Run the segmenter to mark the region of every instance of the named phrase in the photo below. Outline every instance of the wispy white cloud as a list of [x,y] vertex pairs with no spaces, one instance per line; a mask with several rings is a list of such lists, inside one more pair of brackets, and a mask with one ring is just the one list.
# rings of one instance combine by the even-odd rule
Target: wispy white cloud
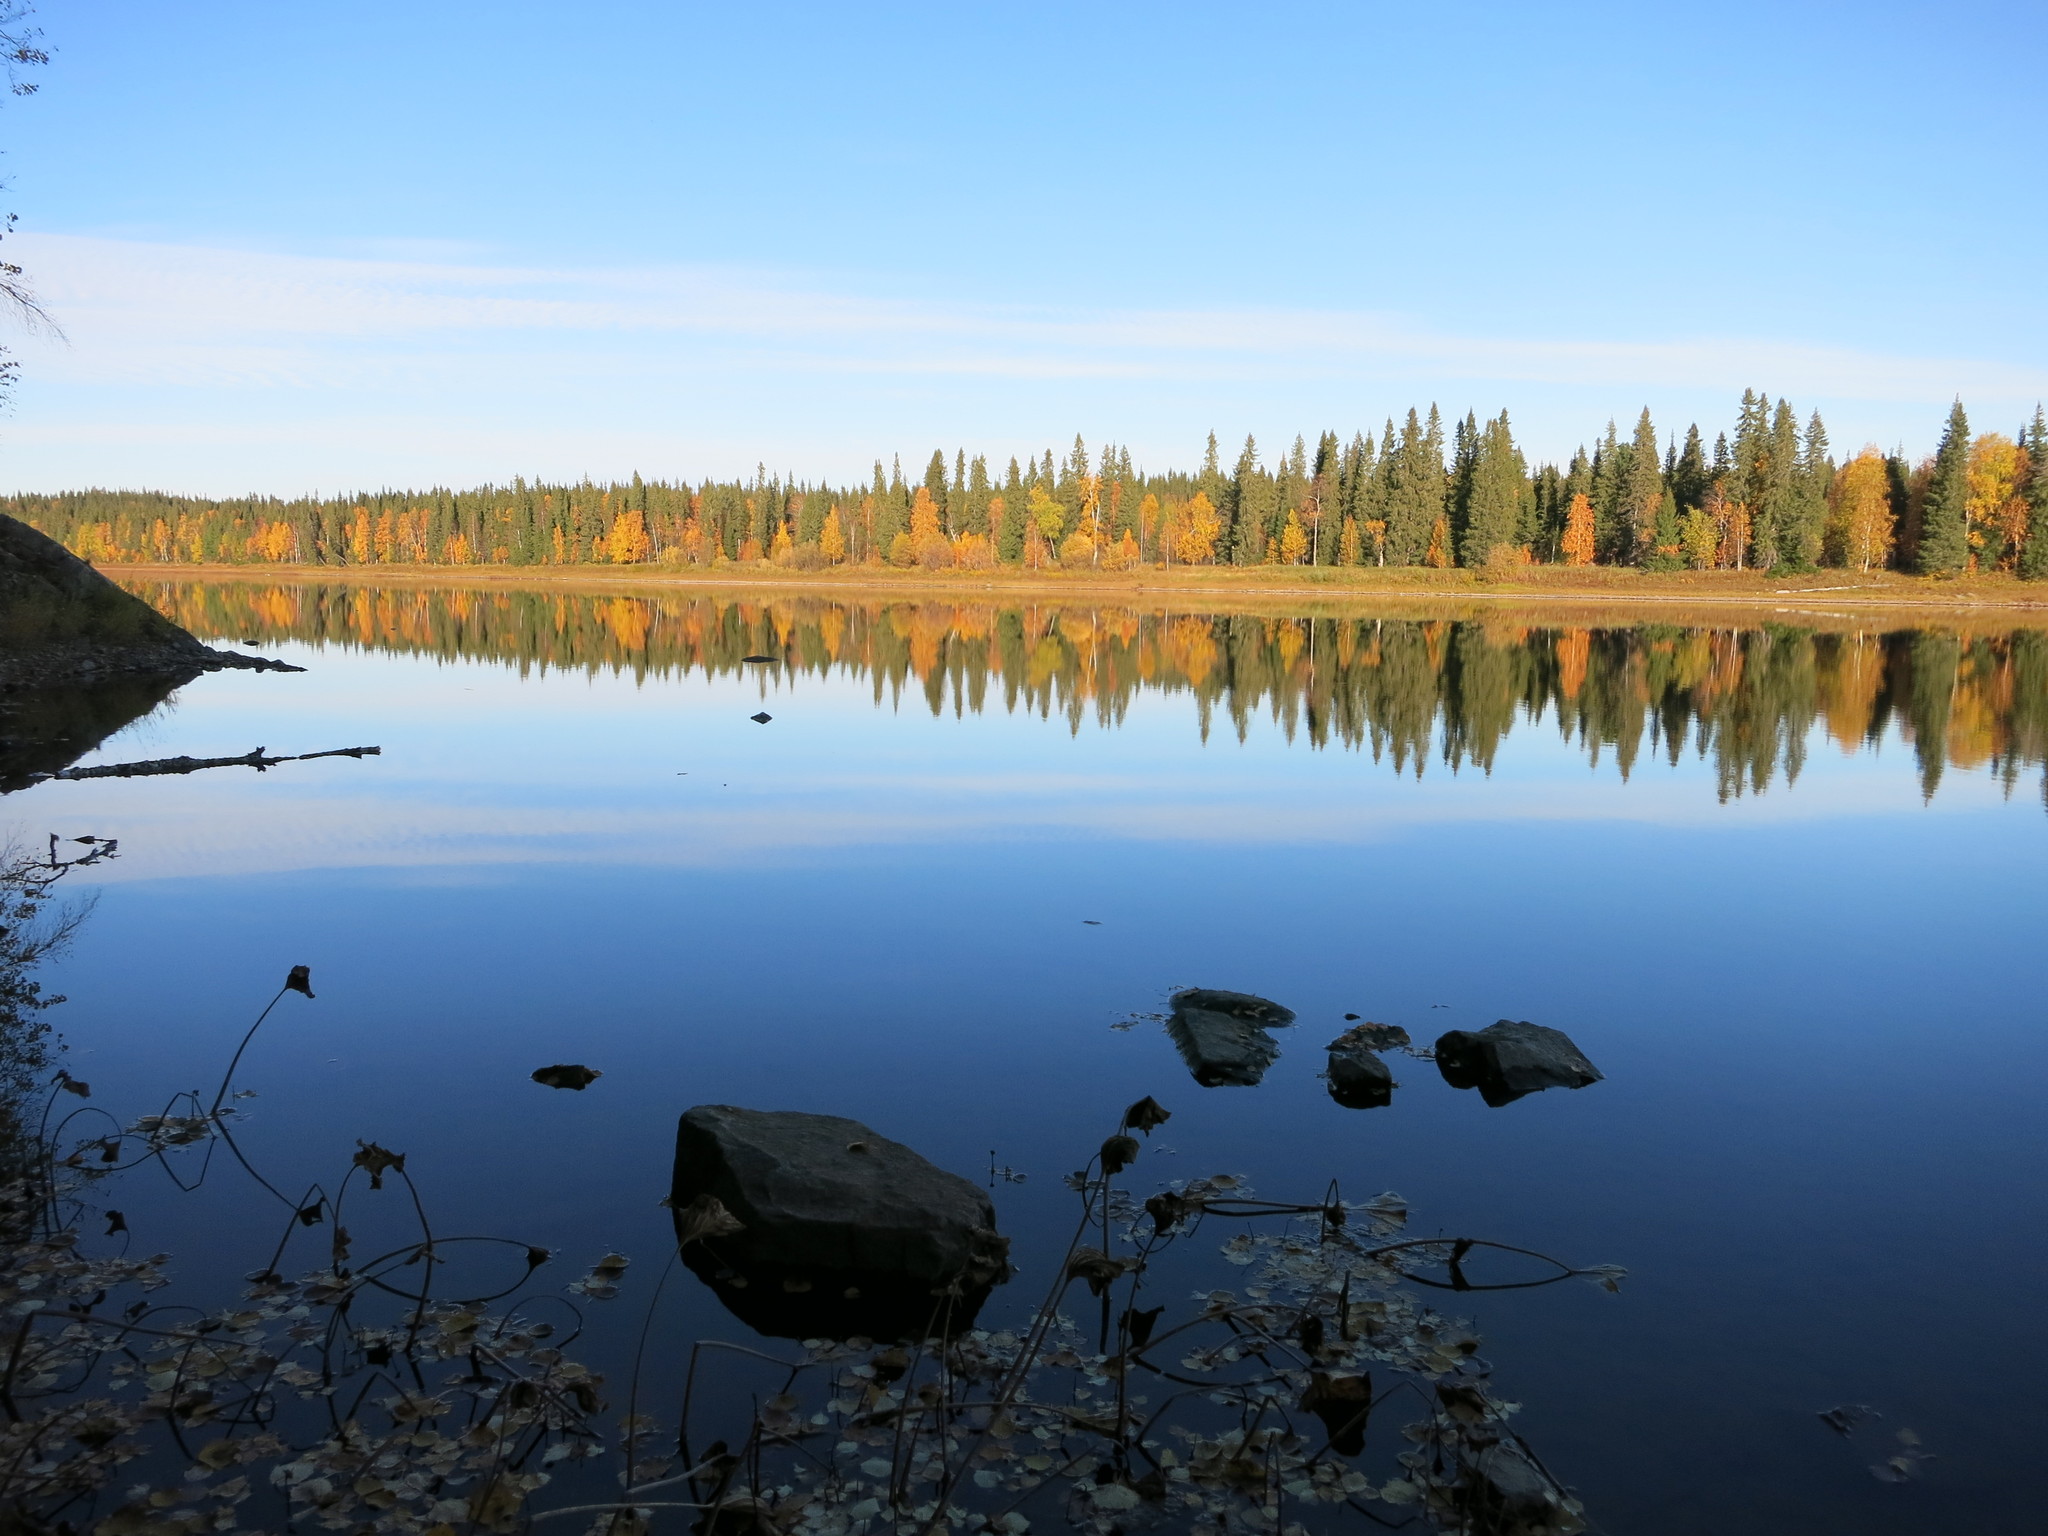
[[13,484],[45,488],[109,482],[217,492],[373,483],[468,482],[512,474],[727,473],[761,458],[804,473],[844,479],[891,446],[968,442],[997,453],[1032,450],[1094,424],[1130,443],[1152,462],[1185,462],[1203,430],[1363,424],[1433,398],[1455,411],[1509,407],[1538,455],[1566,454],[1607,418],[1652,402],[1661,423],[1720,419],[1743,388],[1757,385],[1827,409],[1845,440],[1929,438],[1953,394],[2014,418],[2048,393],[2048,369],[1971,356],[1933,358],[1743,337],[1594,338],[1527,333],[1477,336],[1389,312],[1248,307],[1100,309],[888,295],[829,274],[690,266],[583,269],[489,264],[430,246],[417,255],[303,255],[44,234],[18,243],[70,342],[23,343],[29,381],[6,437]]
[[1909,357],[1753,338],[1679,337],[1647,341],[1459,335],[1379,312],[1238,308],[1099,311],[899,299],[835,290],[821,279],[709,267],[554,269],[459,262],[306,256],[47,235],[18,242],[77,343],[73,359],[49,363],[81,376],[163,382],[166,372],[267,385],[310,385],[420,365],[423,354],[467,355],[493,341],[541,352],[553,366],[606,339],[683,337],[771,352],[777,367],[844,372],[989,375],[1022,379],[1183,377],[1190,368],[1241,378],[1246,367],[1295,377],[1305,368],[1329,375],[1397,373],[1420,367],[1440,376],[1531,383],[1741,388],[1762,378],[1799,394],[1926,401],[1960,390],[2001,397],[2048,390],[2048,369],[1963,357]]

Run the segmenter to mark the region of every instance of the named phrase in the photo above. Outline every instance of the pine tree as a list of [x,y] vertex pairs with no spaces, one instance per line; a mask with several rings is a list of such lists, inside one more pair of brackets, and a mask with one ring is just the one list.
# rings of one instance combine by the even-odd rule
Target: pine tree
[[1959,399],[1952,408],[1935,460],[1924,501],[1915,569],[1922,575],[1961,573],[1968,561],[1968,461],[1970,442],[1968,419]]
[[2039,405],[2026,436],[2029,453],[2029,476],[2026,493],[2028,511],[2026,540],[2018,560],[2018,574],[2025,580],[2048,580],[2048,420]]

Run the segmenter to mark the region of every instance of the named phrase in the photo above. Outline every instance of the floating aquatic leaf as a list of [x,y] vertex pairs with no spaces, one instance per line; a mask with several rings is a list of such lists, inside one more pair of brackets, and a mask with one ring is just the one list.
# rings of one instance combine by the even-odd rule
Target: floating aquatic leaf
[[315,996],[310,986],[310,971],[308,966],[303,964],[291,966],[284,989],[298,992],[310,999]]
[[751,654],[741,658],[743,663],[774,663],[779,659],[771,655],[759,654]]
[[129,1230],[124,1215],[120,1211],[111,1209],[105,1212],[107,1226],[105,1235],[110,1236]]
[[1883,1417],[1880,1412],[1868,1404],[1842,1404],[1821,1412],[1818,1416],[1822,1422],[1839,1434],[1846,1436],[1867,1420]]
[[553,1088],[580,1091],[603,1075],[601,1071],[578,1064],[554,1064],[534,1071],[530,1078],[539,1084]]
[[82,1098],[89,1098],[91,1090],[88,1083],[72,1077],[66,1072],[59,1070],[57,1086],[61,1089]]
[[765,711],[761,711],[749,717],[755,723],[765,724],[770,722],[773,717]]

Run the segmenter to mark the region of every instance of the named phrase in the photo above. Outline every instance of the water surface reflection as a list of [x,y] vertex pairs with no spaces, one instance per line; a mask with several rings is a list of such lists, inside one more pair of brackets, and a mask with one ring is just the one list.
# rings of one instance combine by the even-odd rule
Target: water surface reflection
[[1054,601],[959,603],[666,593],[642,597],[553,590],[383,589],[354,585],[140,582],[130,586],[202,638],[342,644],[448,658],[489,658],[526,668],[629,672],[638,677],[738,674],[764,656],[792,679],[840,672],[867,679],[877,700],[922,697],[934,714],[998,707],[1113,727],[1145,690],[1189,696],[1204,739],[1220,728],[1242,737],[1260,714],[1316,747],[1344,746],[1419,776],[1430,761],[1491,771],[1511,731],[1541,725],[1580,745],[1594,763],[1610,756],[1625,778],[1647,753],[1676,762],[1689,750],[1712,762],[1723,799],[1798,777],[1816,726],[1851,753],[1897,727],[1912,744],[1924,793],[1933,795],[1947,767],[1989,768],[2009,786],[2048,761],[2048,630],[1991,626],[1899,628],[1816,619],[1745,626],[1622,619],[1571,625],[1520,618],[1314,617],[1175,613]]

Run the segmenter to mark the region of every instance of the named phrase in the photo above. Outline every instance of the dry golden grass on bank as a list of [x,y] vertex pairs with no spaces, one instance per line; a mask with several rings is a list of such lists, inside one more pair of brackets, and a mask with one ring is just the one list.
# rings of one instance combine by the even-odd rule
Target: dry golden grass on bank
[[1443,617],[1523,618],[1530,623],[1725,622],[1880,620],[1897,623],[1994,620],[2003,625],[2048,625],[2048,586],[1993,574],[1942,580],[1890,573],[1821,572],[1789,577],[1750,572],[1653,573],[1614,567],[1523,566],[1507,581],[1482,571],[1415,568],[1152,567],[1126,572],[997,569],[941,572],[862,566],[809,574],[765,564],[753,567],[175,565],[104,565],[105,575],[131,586],[159,581],[306,583],[482,590],[547,588],[613,594],[749,592],[846,600],[961,600],[1109,604],[1147,611],[1325,615],[1423,608]]

